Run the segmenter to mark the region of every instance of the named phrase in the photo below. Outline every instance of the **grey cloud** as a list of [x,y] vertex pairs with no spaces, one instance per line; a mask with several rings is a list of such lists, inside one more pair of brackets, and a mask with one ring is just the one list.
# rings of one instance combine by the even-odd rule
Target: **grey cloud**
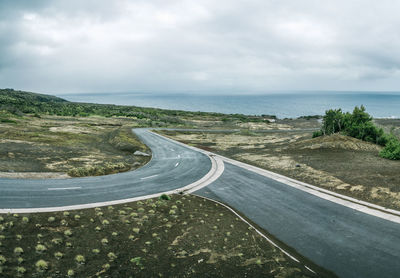
[[399,87],[398,75],[400,63],[400,38],[397,32],[400,22],[396,12],[400,6],[397,1],[383,0],[378,4],[374,1],[322,1],[311,0],[291,1],[287,0],[213,1],[142,0],[138,1],[118,0],[114,1],[98,0],[13,1],[3,0],[0,4],[0,87],[11,87],[48,92],[111,91],[235,91],[255,91],[311,89],[339,90],[354,89],[394,90]]

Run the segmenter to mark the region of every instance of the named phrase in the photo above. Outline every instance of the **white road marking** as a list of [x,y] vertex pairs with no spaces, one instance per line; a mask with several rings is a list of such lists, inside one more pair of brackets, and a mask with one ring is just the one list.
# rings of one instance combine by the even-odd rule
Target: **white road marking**
[[67,187],[63,188],[48,188],[48,190],[70,190],[81,189],[81,187]]
[[143,180],[151,178],[158,176],[158,174],[157,174],[155,175],[154,175],[146,177],[141,178],[141,180]]
[[179,163],[178,161],[175,165],[176,168],[179,164]]
[[175,150],[171,148],[170,150],[173,151]]
[[178,154],[178,158],[181,158],[181,155]]
[[316,272],[312,270],[312,269],[305,265],[304,265],[306,269],[307,269],[313,273],[316,274]]

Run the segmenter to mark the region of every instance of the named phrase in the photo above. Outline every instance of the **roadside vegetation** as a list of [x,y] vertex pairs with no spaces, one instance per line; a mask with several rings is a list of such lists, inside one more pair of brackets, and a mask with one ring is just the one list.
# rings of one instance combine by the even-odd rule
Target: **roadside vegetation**
[[254,230],[222,206],[192,195],[174,195],[126,204],[92,209],[50,213],[0,215],[0,277],[9,277],[247,277],[333,277],[317,267],[306,263],[319,274],[314,274],[304,268],[303,263],[296,263],[270,244]]
[[149,149],[131,132],[131,128],[135,126],[133,122],[123,118],[85,117],[71,117],[43,115],[39,117],[27,114],[16,116],[0,110],[0,118],[11,120],[0,124],[0,177],[41,178],[45,177],[62,178],[70,176],[74,177],[92,175],[101,175],[127,171],[139,167],[148,161],[150,157],[136,156],[132,155],[136,150],[149,153]]
[[193,128],[250,128],[254,126],[264,126],[269,127],[270,121],[274,121],[276,117],[267,115],[257,116],[249,116],[238,114],[229,115],[217,113],[193,112],[168,110],[130,106],[83,103],[70,102],[54,96],[18,91],[11,89],[2,89],[0,95],[0,177],[23,178],[55,178],[76,177],[111,174],[130,170],[139,167],[148,161],[150,157],[134,156],[135,150],[150,154],[150,150],[133,135],[130,128],[141,127],[170,127]]
[[[167,131],[158,131],[173,139],[247,163],[308,183],[336,192],[373,203],[386,207],[400,210],[400,176],[398,172],[400,161],[384,159],[379,155],[384,147],[374,143],[365,141],[337,132],[330,135],[311,138],[314,130],[321,130],[321,123],[315,118],[307,119],[278,120],[274,123],[269,125],[272,129],[258,129],[254,125],[252,129],[228,132],[213,132],[199,131],[195,132]],[[400,119],[374,119],[373,122],[377,129],[382,128],[385,133],[391,133],[395,136],[400,136]]]
[[[166,127],[171,126],[176,127],[180,126],[185,127],[195,127],[205,121],[221,122],[222,125],[240,122],[267,122],[271,119],[275,119],[277,117],[269,115],[253,116],[238,114],[227,114],[204,112],[195,112],[175,110],[170,110],[132,106],[86,103],[70,102],[58,97],[21,91],[17,91],[12,89],[0,89],[0,110],[13,115],[19,116],[28,114],[37,116],[46,115],[76,117],[81,117],[98,116],[110,118],[111,117],[123,117],[135,120],[139,126],[146,127]],[[8,121],[7,117],[3,120]]]
[[343,113],[341,109],[335,109],[327,110],[323,118],[323,122],[321,130],[314,133],[313,138],[324,135],[330,135],[336,133],[341,133],[364,141],[374,143],[384,147],[379,153],[381,157],[394,160],[400,160],[400,140],[392,133],[388,134],[384,132],[383,128],[376,127],[371,116],[365,111],[365,106],[355,107],[352,113]]

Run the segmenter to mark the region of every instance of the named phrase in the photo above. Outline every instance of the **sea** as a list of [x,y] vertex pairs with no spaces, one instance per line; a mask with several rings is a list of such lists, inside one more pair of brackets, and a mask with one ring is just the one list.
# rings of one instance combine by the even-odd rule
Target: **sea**
[[293,118],[310,115],[323,115],[327,109],[336,109],[340,108],[344,111],[352,111],[355,106],[365,105],[367,113],[376,118],[400,118],[400,92],[321,92],[313,91],[311,92],[281,92],[261,94],[207,94],[141,93],[98,93],[60,94],[58,96],[70,101],[106,104],[129,105],[144,107],[151,107],[167,109],[193,111],[216,112],[231,114],[236,113],[250,115],[274,115],[281,119],[286,118]]

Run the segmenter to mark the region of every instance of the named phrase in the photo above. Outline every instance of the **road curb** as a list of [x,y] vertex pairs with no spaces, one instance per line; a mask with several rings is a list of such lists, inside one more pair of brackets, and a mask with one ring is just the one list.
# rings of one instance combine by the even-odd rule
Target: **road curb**
[[[214,181],[223,173],[224,169],[224,165],[222,159],[214,156],[211,156],[203,152],[210,160],[211,164],[211,168],[207,174],[200,179],[188,185],[173,190],[161,192],[143,196],[130,198],[111,201],[90,203],[86,204],[75,205],[67,206],[51,207],[37,208],[10,208],[0,209],[0,214],[15,213],[35,213],[52,212],[84,209],[107,206],[127,203],[142,200],[154,198],[158,197],[164,194],[170,195],[184,193],[199,189],[206,186]],[[176,141],[170,139],[164,136],[163,138],[188,148],[193,148],[191,147]],[[155,133],[148,131],[149,132],[161,136]]]
[[[400,223],[400,211],[390,209],[364,201],[360,200],[325,189],[290,178],[264,169],[217,154],[194,147],[188,146],[190,148],[201,152],[210,156],[220,157],[223,161],[248,170],[290,186],[316,196],[329,201],[351,208],[358,211],[384,219],[396,223]],[[167,139],[177,142],[170,138]],[[178,142],[182,145],[186,145],[180,142]],[[160,136],[162,135],[155,133]]]

